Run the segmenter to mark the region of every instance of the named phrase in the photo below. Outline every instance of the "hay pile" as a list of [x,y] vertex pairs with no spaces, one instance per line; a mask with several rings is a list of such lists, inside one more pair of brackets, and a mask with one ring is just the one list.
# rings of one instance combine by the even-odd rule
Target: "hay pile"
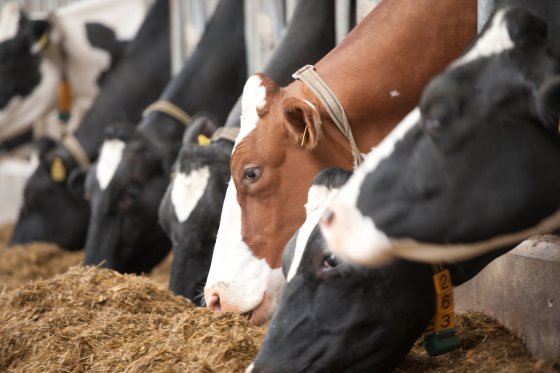
[[[51,278],[56,275],[64,273],[72,266],[80,264],[83,260],[85,253],[82,251],[66,251],[53,244],[43,243],[39,242],[25,245],[16,246],[5,250],[5,246],[11,235],[13,229],[13,225],[0,226],[0,292],[18,287],[32,281]],[[164,288],[168,288],[169,278],[169,273],[173,255],[169,254],[166,259],[155,268],[148,276]]]
[[0,250],[2,250],[5,246],[9,239],[13,230],[13,225],[9,224],[5,224],[5,225],[0,226]]
[[52,244],[40,243],[33,243],[25,246],[16,246],[12,248],[0,251],[0,292],[4,289],[12,289],[34,280],[51,278],[54,275],[66,272],[70,266],[79,264],[83,260],[84,252],[68,252],[63,250]]
[[491,317],[482,313],[471,311],[457,316],[457,327],[461,345],[460,349],[437,357],[430,357],[425,351],[419,339],[404,361],[394,372],[401,373],[443,373],[452,372],[457,373],[486,372],[490,373],[501,372],[507,373],[514,372],[519,373],[526,372],[545,373],[560,372],[560,366],[533,359],[521,339],[513,335],[497,321]]
[[256,353],[264,335],[264,330],[250,325],[242,316],[227,314],[216,314],[204,309],[197,309],[187,300],[159,287],[150,280],[139,276],[119,274],[113,271],[90,267],[72,267],[69,271],[50,280],[37,281],[3,294],[0,298],[0,371],[23,372],[115,372],[119,371],[188,372],[242,372]]
[[[171,255],[150,274],[151,279],[132,275],[121,275],[112,271],[96,268],[70,267],[83,261],[83,252],[68,252],[49,244],[34,244],[3,251],[4,243],[10,235],[11,227],[0,227],[0,371],[21,372],[111,372],[115,371],[200,372],[242,372],[257,353],[265,331],[248,324],[244,317],[228,314],[215,314],[203,309],[195,309],[190,302],[167,291]],[[521,340],[510,333],[495,320],[481,313],[472,312],[458,316],[458,329],[461,342],[461,350],[434,358],[428,356],[419,342],[395,372],[401,373],[435,372],[560,372],[559,367],[532,359]]]

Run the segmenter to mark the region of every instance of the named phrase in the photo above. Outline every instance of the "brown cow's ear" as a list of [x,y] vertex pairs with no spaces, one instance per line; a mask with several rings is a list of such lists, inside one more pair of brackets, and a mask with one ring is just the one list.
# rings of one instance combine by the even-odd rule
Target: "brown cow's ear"
[[301,100],[297,98],[291,97],[284,100],[283,105],[283,111],[285,119],[284,123],[289,137],[299,144],[307,149],[312,149],[317,146],[321,125],[320,115],[315,106],[311,103],[305,100]]

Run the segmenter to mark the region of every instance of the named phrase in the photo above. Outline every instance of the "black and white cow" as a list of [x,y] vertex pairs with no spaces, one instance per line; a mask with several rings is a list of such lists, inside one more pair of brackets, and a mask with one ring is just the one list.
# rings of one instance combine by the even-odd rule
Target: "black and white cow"
[[240,107],[236,105],[229,116],[225,126],[230,136],[213,136],[211,144],[199,147],[196,143],[198,135],[204,133],[206,129],[215,126],[214,119],[203,114],[198,116],[185,134],[182,146],[173,169],[173,176],[159,207],[159,223],[172,242],[173,258],[170,274],[169,289],[194,301],[198,301],[208,273],[212,255],[212,249],[218,229],[222,204],[230,174],[229,161],[239,119]]
[[[231,141],[220,139],[206,146],[199,146],[186,142],[183,147],[175,165],[175,180],[170,184],[160,207],[159,216],[161,224],[172,240],[174,257],[171,271],[170,286],[173,291],[192,299],[200,295],[209,269],[228,181],[230,177],[229,161],[233,145]],[[264,69],[265,73],[281,84],[288,84],[291,80],[291,73],[301,66],[318,60],[335,46],[334,27],[334,1],[299,1],[284,36]],[[239,101],[228,117],[225,128],[239,128],[241,109]]]
[[68,83],[72,91],[72,111],[75,115],[69,126],[77,124],[81,114],[88,110],[99,92],[102,79],[116,64],[123,53],[128,41],[133,38],[145,15],[147,8],[146,2],[141,0],[126,0],[117,2],[108,0],[94,0],[60,8],[45,19],[29,19],[16,2],[5,2],[0,15],[0,149],[9,150],[11,145],[18,145],[17,139],[30,138],[33,123],[44,118],[56,108],[58,86],[63,79]]
[[[167,236],[158,224],[158,208],[167,187],[172,164],[178,154],[185,125],[175,116],[163,111],[155,110],[146,116],[128,143],[115,139],[110,139],[103,144],[99,161],[90,170],[87,186],[92,212],[86,246],[85,264],[97,264],[123,272],[149,272],[170,251],[171,245]],[[244,39],[244,13],[243,0],[223,0],[218,5],[196,49],[179,74],[168,86],[159,100],[172,103],[187,113],[196,113],[203,110],[213,114],[217,123],[222,123],[241,92],[246,78],[246,53]],[[180,173],[175,175],[175,182],[184,181]],[[211,135],[215,127],[206,129],[207,135]]]
[[[333,168],[324,170],[317,175],[309,192],[306,207],[307,217],[305,222],[288,243],[283,258],[283,272],[288,280],[260,351],[248,372],[382,372],[389,371],[399,363],[427,327],[434,313],[435,305],[434,287],[432,277],[433,271],[430,265],[398,260],[382,268],[370,269],[353,267],[341,261],[329,251],[317,224],[324,210],[352,173],[341,169]],[[492,253],[480,258],[449,267],[454,285],[460,284],[471,278],[500,253]]]
[[[40,149],[40,164],[27,182],[24,193],[24,202],[9,245],[23,244],[35,241],[46,241],[55,243],[66,249],[75,250],[84,248],[89,218],[89,206],[84,197],[83,188],[83,175],[84,161],[78,163],[75,148],[72,154],[68,144],[76,141],[85,158],[95,160],[104,137],[105,127],[117,121],[139,122],[144,108],[157,99],[170,77],[169,0],[157,0],[149,12],[136,37],[127,50],[122,60],[106,79],[101,93],[79,127],[74,134],[75,141],[57,144],[51,141],[44,141]],[[77,188],[69,188],[70,181]]]
[[396,257],[425,262],[455,262],[475,257],[498,248],[511,247],[534,234],[560,227],[560,194],[556,193],[560,185],[560,175],[549,171],[560,165],[560,149],[558,119],[560,108],[560,3],[552,0],[519,2],[518,6],[510,7],[511,0],[499,7],[485,31],[470,50],[427,86],[423,93],[419,106],[374,150],[333,202],[321,223],[322,230],[329,245],[336,254],[354,263],[370,266],[381,265]]

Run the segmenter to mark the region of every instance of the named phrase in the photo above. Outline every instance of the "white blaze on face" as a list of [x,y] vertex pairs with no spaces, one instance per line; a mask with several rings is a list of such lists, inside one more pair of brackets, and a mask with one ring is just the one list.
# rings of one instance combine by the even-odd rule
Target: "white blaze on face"
[[106,189],[115,174],[116,170],[122,159],[122,155],[126,144],[122,141],[117,139],[112,139],[104,141],[101,150],[96,170],[96,176],[101,190]]
[[242,108],[240,132],[236,139],[234,150],[235,152],[235,147],[252,131],[255,129],[259,119],[257,109],[263,108],[266,103],[266,89],[262,84],[261,78],[257,75],[252,75],[247,81],[244,87],[242,98]]
[[188,174],[182,173],[180,172],[175,175],[172,185],[171,194],[171,199],[178,221],[182,223],[187,220],[194,209],[197,205],[205,190],[210,176],[209,167],[207,166],[192,171]]
[[3,42],[7,40],[12,39],[17,35],[19,29],[20,13],[20,7],[15,1],[11,1],[4,4],[1,11],[0,16],[0,42]]
[[362,164],[355,170],[353,175],[334,198],[329,208],[335,213],[333,222],[328,225],[321,224],[321,230],[332,252],[347,260],[356,263],[363,263],[365,259],[369,260],[373,257],[377,257],[380,263],[384,263],[391,258],[390,249],[390,240],[384,233],[378,230],[370,217],[362,215],[357,208],[357,201],[361,187],[367,175],[375,170],[381,161],[390,156],[394,150],[395,144],[405,136],[418,122],[420,118],[420,112],[417,107],[405,117],[382,142],[369,153]]
[[[234,182],[230,181],[227,190],[222,211],[221,220],[205,290],[207,301],[212,292],[219,293],[222,310],[226,311],[243,312],[251,311],[263,301],[265,291],[272,295],[278,293],[278,289],[282,287],[283,281],[276,280],[283,277],[275,275],[282,269],[271,269],[266,260],[256,258],[246,243],[242,240],[241,231],[241,208],[237,200],[237,192]],[[266,89],[262,84],[262,80],[259,76],[255,75],[249,78],[244,87],[242,101],[241,128],[234,147],[234,153],[238,144],[252,131],[256,128],[259,118],[256,110],[265,106],[266,102]]]
[[309,189],[307,204],[305,205],[306,211],[306,220],[299,230],[296,240],[296,245],[292,261],[288,272],[287,279],[288,283],[294,277],[300,264],[303,255],[309,238],[313,230],[316,226],[321,216],[325,209],[330,203],[339,190],[335,188],[329,188],[323,185],[314,185]]
[[486,57],[504,52],[505,51],[514,48],[514,44],[510,37],[505,19],[505,14],[507,13],[507,9],[502,9],[495,14],[491,21],[491,23],[482,36],[477,40],[475,45],[463,56],[452,64],[451,67],[459,66],[467,63],[479,58]]
[[269,281],[279,269],[272,270],[264,259],[259,259],[254,256],[248,246],[242,241],[241,232],[241,209],[237,201],[235,185],[231,180],[226,192],[218,234],[211,264],[205,288],[208,304],[209,290],[216,291],[220,296],[223,311],[232,311],[241,313],[251,311],[260,304],[266,291],[273,293],[277,292],[277,287],[282,285],[274,281]]

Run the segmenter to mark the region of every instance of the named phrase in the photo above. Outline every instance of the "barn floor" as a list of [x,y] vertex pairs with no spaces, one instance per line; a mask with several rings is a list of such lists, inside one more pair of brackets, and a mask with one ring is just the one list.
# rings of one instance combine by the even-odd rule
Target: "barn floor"
[[[64,371],[68,372],[145,371],[172,372],[242,372],[256,353],[266,329],[251,326],[243,317],[229,314],[214,314],[204,309],[196,309],[185,299],[174,295],[166,289],[168,277],[170,258],[152,273],[153,279],[141,276],[125,275],[97,268],[73,266],[81,261],[83,253],[69,253],[52,246],[35,244],[28,247],[0,251],[0,371],[21,372]],[[401,372],[560,372],[560,367],[532,358],[522,342],[492,318],[480,313],[469,312],[459,316],[458,321],[461,349],[436,358],[428,357],[419,342],[396,371]],[[0,240],[7,238],[8,228],[1,228]]]

